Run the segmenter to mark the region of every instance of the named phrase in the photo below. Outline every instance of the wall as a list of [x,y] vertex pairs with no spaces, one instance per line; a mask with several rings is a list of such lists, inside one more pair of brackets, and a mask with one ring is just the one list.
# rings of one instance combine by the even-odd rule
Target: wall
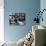
[[[25,36],[30,30],[31,32],[32,26],[32,25],[34,17],[38,16],[36,14],[34,14],[40,10],[40,0],[4,0],[4,30],[5,40],[10,41],[17,41],[21,38]],[[26,25],[22,26],[15,26],[17,25],[13,26],[10,26],[9,23],[9,17],[8,19],[9,13],[10,15],[13,11],[13,13],[18,12],[25,12],[26,14]]]
[[[43,12],[42,18],[43,16],[43,23],[41,20],[40,25],[46,26],[46,10]],[[40,7],[41,11],[44,9],[46,9],[46,4],[46,0],[41,0],[40,3]]]

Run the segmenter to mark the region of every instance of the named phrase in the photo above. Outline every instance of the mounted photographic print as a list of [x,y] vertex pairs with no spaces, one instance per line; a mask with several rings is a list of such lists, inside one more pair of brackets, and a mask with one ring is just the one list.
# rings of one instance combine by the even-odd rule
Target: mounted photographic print
[[26,17],[25,13],[16,13],[13,15],[9,15],[9,24],[12,25],[25,25],[25,15]]

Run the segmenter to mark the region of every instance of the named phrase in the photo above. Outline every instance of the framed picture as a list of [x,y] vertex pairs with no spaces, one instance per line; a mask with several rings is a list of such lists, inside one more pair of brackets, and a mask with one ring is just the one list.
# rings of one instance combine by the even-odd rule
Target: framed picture
[[25,13],[16,13],[13,15],[9,15],[9,24],[12,25],[25,25],[25,18],[26,20],[25,15],[26,17]]

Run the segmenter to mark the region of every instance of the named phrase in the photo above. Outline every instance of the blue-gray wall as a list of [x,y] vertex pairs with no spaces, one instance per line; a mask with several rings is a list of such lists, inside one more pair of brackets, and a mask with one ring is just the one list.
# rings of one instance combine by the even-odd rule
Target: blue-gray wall
[[[43,12],[42,18],[43,16],[43,23],[41,20],[40,25],[41,25],[46,27],[46,10]],[[46,4],[46,0],[41,0],[40,3],[40,10],[43,11],[41,10],[46,9]]]
[[[32,26],[34,17],[36,17],[36,12],[39,11],[40,7],[40,0],[4,0],[4,30],[5,40],[10,41],[17,41],[21,38],[25,36],[29,31],[31,31]],[[8,17],[10,13],[12,13],[13,11],[14,13],[17,12],[25,12],[26,14],[26,25],[22,26],[15,26],[17,25],[13,26],[10,26],[9,23],[9,17]]]

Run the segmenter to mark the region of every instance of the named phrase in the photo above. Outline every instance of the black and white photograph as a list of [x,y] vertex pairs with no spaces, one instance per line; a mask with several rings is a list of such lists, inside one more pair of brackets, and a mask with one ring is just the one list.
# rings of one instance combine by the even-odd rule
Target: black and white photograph
[[25,25],[25,13],[16,13],[13,15],[9,15],[9,24],[12,25]]

